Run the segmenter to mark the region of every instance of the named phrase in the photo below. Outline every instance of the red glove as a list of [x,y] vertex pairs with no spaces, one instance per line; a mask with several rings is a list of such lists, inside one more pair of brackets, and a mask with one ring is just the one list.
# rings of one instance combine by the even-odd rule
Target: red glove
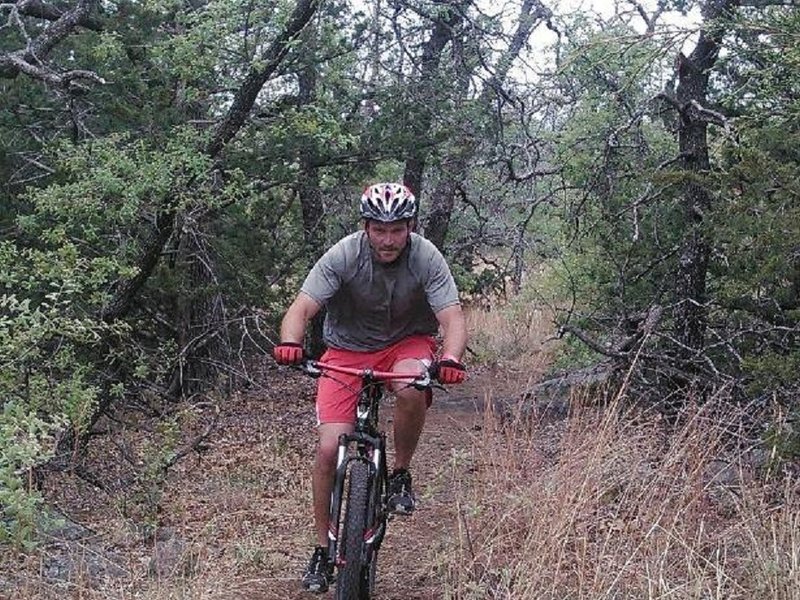
[[301,363],[304,357],[304,352],[301,344],[293,342],[283,342],[273,347],[273,355],[276,362],[282,365],[295,365]]
[[441,384],[455,384],[462,383],[466,377],[466,370],[465,366],[453,357],[446,355],[437,363],[436,378]]

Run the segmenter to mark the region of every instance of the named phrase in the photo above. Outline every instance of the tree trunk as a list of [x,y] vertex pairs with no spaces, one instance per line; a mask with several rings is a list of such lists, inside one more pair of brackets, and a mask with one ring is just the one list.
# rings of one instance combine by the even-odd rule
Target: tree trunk
[[444,17],[436,20],[429,39],[425,43],[420,64],[420,75],[414,87],[420,95],[411,111],[411,120],[409,126],[411,133],[405,164],[404,183],[419,197],[422,191],[422,182],[427,159],[430,151],[428,142],[429,132],[432,124],[438,89],[435,81],[444,48],[452,40],[453,31],[463,20],[463,12],[472,0],[451,0],[447,3],[453,8],[446,12]]
[[[306,248],[306,255],[309,268],[318,260],[325,251],[326,231],[319,171],[317,166],[318,152],[314,141],[310,140],[302,146],[300,158],[300,174],[297,187],[297,191],[301,204],[304,240]],[[299,72],[299,100],[300,106],[312,105],[317,95],[317,73],[315,65],[310,64]],[[323,334],[324,308],[312,320],[307,333],[306,347],[312,356],[320,356],[324,350]]]
[[[706,216],[712,204],[712,199],[707,189],[697,181],[710,170],[707,135],[708,119],[697,109],[706,105],[710,72],[718,57],[723,31],[717,22],[713,31],[701,30],[697,45],[688,57],[681,54],[678,61],[678,85],[676,91],[676,103],[680,110],[679,135],[679,147],[686,176],[681,204],[687,230],[682,243],[675,290],[678,303],[675,319],[678,340],[681,346],[680,353],[685,360],[692,361],[704,349],[707,318],[706,276],[709,262],[710,248],[704,229]],[[721,2],[709,2],[703,11],[706,22],[714,21],[737,5],[736,0],[726,0]]]
[[216,271],[216,261],[212,252],[207,246],[200,228],[202,223],[186,223],[181,229],[185,232],[178,250],[181,257],[181,268],[185,273],[185,289],[180,291],[186,301],[176,303],[183,308],[177,316],[179,350],[172,378],[166,393],[167,398],[175,400],[205,391],[212,384],[226,383],[227,391],[231,390],[233,383],[230,372],[226,366],[231,364],[232,351],[227,323],[227,314]]
[[138,294],[157,265],[164,247],[172,235],[174,227],[175,213],[173,209],[162,212],[157,216],[155,226],[143,241],[138,260],[136,275],[129,279],[118,281],[114,288],[114,294],[108,304],[104,306],[98,316],[109,323],[126,316]]

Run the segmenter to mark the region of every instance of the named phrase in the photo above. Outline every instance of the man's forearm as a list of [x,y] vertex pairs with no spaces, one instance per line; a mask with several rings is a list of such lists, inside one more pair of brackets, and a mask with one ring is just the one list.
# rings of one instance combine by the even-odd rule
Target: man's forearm
[[301,293],[292,304],[287,311],[282,321],[280,331],[281,341],[286,342],[303,343],[306,329],[308,321],[319,311],[319,305],[309,297]]
[[457,335],[445,336],[442,348],[442,356],[452,357],[460,361],[461,360],[466,348],[466,335],[464,331],[462,335]]
[[442,356],[448,356],[460,361],[465,351],[467,342],[467,336],[466,321],[462,311],[460,310],[449,315],[441,321],[443,335]]
[[303,343],[306,325],[306,321],[302,316],[294,315],[288,312],[287,312],[282,322],[280,332],[280,340],[283,342]]

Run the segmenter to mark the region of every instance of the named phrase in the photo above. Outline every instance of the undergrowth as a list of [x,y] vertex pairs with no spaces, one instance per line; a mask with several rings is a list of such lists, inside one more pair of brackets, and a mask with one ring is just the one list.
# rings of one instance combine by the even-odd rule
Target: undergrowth
[[770,471],[768,457],[757,439],[751,439],[742,424],[752,419],[719,397],[700,405],[688,404],[675,423],[619,400],[604,408],[573,398],[573,412],[561,425],[545,424],[534,417],[504,422],[490,412],[475,447],[480,482],[463,488],[466,493],[459,499],[460,527],[445,574],[447,598],[630,599],[683,598],[788,600],[800,598],[800,483],[792,470]]

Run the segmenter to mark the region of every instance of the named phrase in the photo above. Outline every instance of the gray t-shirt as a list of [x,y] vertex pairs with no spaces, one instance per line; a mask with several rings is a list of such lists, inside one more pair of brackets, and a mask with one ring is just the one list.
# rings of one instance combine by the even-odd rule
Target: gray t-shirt
[[363,230],[347,236],[339,241],[322,256],[309,273],[302,287],[303,292],[327,308],[323,336],[325,343],[331,347],[360,351],[369,351],[382,349],[408,336],[418,334],[435,335],[439,328],[435,313],[445,308],[459,303],[457,288],[449,269],[440,251],[429,241],[413,232],[406,248],[397,260],[387,265],[374,260],[366,234]]

